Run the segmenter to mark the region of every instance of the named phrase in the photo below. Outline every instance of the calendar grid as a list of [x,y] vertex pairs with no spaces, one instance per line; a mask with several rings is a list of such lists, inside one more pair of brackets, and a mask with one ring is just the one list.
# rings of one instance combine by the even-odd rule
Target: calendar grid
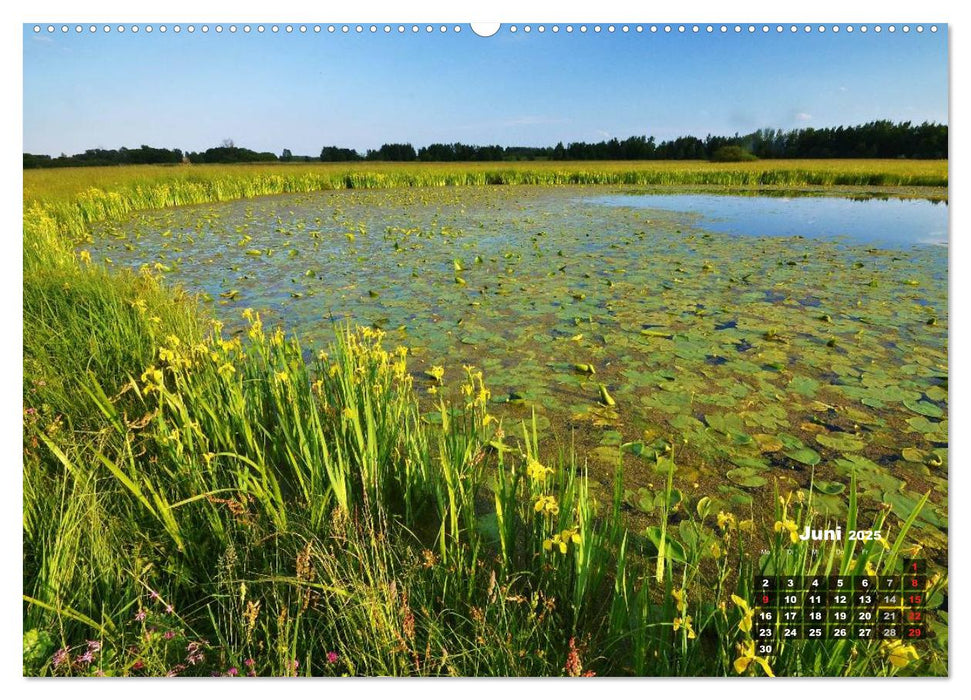
[[926,585],[926,561],[906,558],[900,574],[873,576],[757,576],[754,582],[753,633],[761,654],[771,654],[775,644],[785,641],[814,640],[897,640],[916,641],[926,637],[925,593]]

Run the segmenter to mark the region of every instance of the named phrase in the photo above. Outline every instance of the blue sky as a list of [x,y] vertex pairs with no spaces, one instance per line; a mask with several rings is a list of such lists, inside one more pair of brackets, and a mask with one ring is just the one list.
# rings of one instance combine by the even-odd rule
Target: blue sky
[[509,33],[507,29],[488,39],[473,35],[465,25],[461,33],[296,33],[130,33],[34,33],[31,25],[24,26],[24,151],[35,153],[74,153],[90,148],[148,145],[201,150],[231,138],[238,145],[277,152],[289,147],[295,154],[318,154],[323,144],[372,149],[386,142],[539,145],[643,134],[665,139],[683,135],[744,133],[762,127],[790,128],[857,124],[876,119],[948,122],[948,75],[946,26],[935,33],[774,33],[648,33]]

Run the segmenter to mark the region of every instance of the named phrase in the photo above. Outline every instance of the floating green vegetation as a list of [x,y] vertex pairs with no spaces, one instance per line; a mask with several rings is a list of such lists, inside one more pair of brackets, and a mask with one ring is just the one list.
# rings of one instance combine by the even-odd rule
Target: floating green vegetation
[[[328,343],[334,322],[346,321],[382,329],[413,353],[419,386],[426,398],[447,390],[447,373],[469,363],[483,368],[491,380],[498,415],[518,419],[536,411],[544,420],[543,433],[564,446],[577,445],[605,486],[621,453],[602,449],[602,434],[611,430],[649,446],[662,436],[678,445],[680,467],[673,481],[680,490],[708,493],[720,505],[760,502],[773,479],[807,490],[811,479],[845,482],[851,472],[840,460],[866,460],[856,476],[877,505],[888,486],[904,495],[934,490],[931,508],[946,522],[947,360],[946,248],[927,246],[902,251],[860,247],[838,241],[733,236],[700,230],[694,220],[669,212],[595,206],[582,203],[584,189],[475,188],[371,191],[296,196],[151,213],[98,228],[92,252],[119,265],[169,270],[168,278],[213,300],[217,313],[232,323],[241,308],[255,308],[312,344]],[[666,452],[656,447],[623,451],[629,482],[636,487],[653,479],[657,456]],[[946,538],[940,528],[926,541],[942,557]],[[247,254],[287,248],[297,255]],[[828,501],[835,514],[845,509],[839,499]],[[345,231],[372,232],[350,240]]]

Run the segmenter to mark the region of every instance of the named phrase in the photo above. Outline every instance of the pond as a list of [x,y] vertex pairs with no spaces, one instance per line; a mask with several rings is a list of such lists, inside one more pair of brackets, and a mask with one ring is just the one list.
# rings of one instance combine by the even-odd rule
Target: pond
[[521,186],[350,191],[295,195],[143,213],[97,229],[92,255],[115,266],[152,269],[202,297],[231,333],[242,329],[241,310],[258,309],[268,325],[280,323],[308,348],[326,346],[336,324],[345,321],[383,328],[389,345],[408,345],[417,391],[432,407],[434,383],[424,373],[435,365],[445,367],[445,384],[459,385],[466,364],[482,368],[508,435],[522,433],[517,421],[535,414],[548,445],[577,450],[589,466],[596,487],[608,493],[617,463],[623,459],[629,504],[635,513],[650,513],[665,479],[660,473],[673,455],[676,487],[686,494],[710,494],[717,506],[738,511],[771,508],[773,488],[802,488],[828,516],[844,514],[850,475],[857,475],[863,508],[873,511],[883,502],[901,515],[929,489],[935,492],[916,525],[929,555],[946,556],[948,257],[946,205],[896,200],[791,199],[694,195],[649,196],[585,187],[530,188]]

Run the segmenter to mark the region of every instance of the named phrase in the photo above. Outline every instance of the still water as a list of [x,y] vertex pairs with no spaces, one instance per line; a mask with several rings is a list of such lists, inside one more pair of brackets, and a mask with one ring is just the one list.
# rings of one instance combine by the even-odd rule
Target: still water
[[738,235],[765,236],[803,236],[809,238],[829,238],[844,237],[849,241],[888,247],[919,245],[948,245],[948,206],[946,202],[937,202],[921,199],[853,199],[838,197],[786,197],[703,195],[699,194],[671,195],[635,195],[617,194],[586,199],[591,204],[661,210],[700,215],[697,225],[707,229]]

